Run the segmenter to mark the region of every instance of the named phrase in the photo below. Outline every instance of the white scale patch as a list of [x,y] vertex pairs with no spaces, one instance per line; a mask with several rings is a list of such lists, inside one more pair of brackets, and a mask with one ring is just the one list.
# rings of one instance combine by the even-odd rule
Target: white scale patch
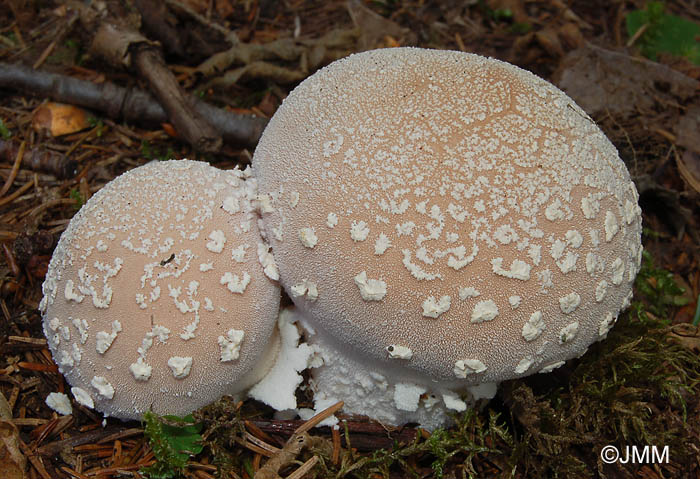
[[100,354],[104,354],[109,348],[113,342],[116,338],[118,333],[122,331],[122,327],[120,322],[118,320],[114,320],[111,325],[111,332],[101,331],[96,334],[96,351]]
[[47,397],[45,401],[48,407],[55,411],[59,414],[66,416],[72,414],[72,407],[69,399],[67,395],[62,393],[52,392]]
[[436,300],[434,296],[430,296],[422,302],[423,311],[422,316],[432,318],[438,318],[442,314],[448,311],[450,307],[451,303],[451,299],[449,295],[445,295]]
[[291,208],[295,208],[298,204],[300,199],[300,195],[299,192],[295,191],[290,193],[290,197],[289,204]]
[[619,230],[618,222],[615,216],[611,211],[607,211],[606,214],[604,223],[605,233],[605,238],[606,242],[610,242]]
[[313,282],[303,278],[302,282],[295,285],[290,288],[292,297],[300,297],[305,295],[309,301],[315,301],[318,297],[318,293],[317,284]]
[[482,361],[475,359],[465,359],[456,361],[454,366],[453,371],[456,377],[461,378],[466,378],[466,376],[472,374],[476,374],[484,372],[487,368]]
[[559,343],[563,345],[563,344],[570,343],[576,336],[578,332],[579,327],[579,323],[580,322],[576,321],[561,329],[559,333]]
[[193,357],[183,357],[173,356],[166,362],[170,368],[173,375],[176,379],[181,379],[186,377],[189,375],[193,361]]
[[386,234],[380,233],[375,242],[375,246],[374,255],[381,255],[385,253],[387,249],[391,246],[391,242]]
[[250,275],[245,271],[242,278],[235,274],[229,273],[231,272],[226,272],[220,279],[220,284],[225,285],[230,292],[240,294],[244,293],[244,292],[251,280]]
[[517,374],[522,374],[526,372],[534,363],[534,358],[529,356],[524,358],[519,362],[514,371]]
[[137,362],[130,364],[129,369],[136,380],[147,381],[151,377],[152,371],[152,367],[146,363],[142,357],[138,357]]
[[522,300],[520,296],[516,295],[513,295],[508,298],[508,301],[512,309],[517,309],[520,305]]
[[226,336],[218,336],[217,342],[220,348],[220,362],[229,362],[238,359],[241,345],[245,335],[244,331],[232,329],[228,329]]
[[350,232],[350,236],[352,240],[356,242],[365,241],[370,231],[365,221],[353,221],[351,225]]
[[459,293],[459,298],[464,301],[470,298],[479,297],[480,293],[476,288],[472,287],[461,287],[463,288],[459,288],[458,295]]
[[394,404],[397,409],[405,411],[417,411],[421,395],[425,393],[426,389],[417,385],[408,383],[399,383],[395,385],[394,394]]
[[84,296],[74,291],[74,282],[70,279],[66,281],[64,292],[64,296],[67,301],[73,301],[77,303],[82,303]]
[[513,260],[509,270],[502,269],[503,258],[502,257],[491,259],[492,269],[494,273],[508,278],[521,280],[525,281],[530,279],[531,266],[525,262],[517,259]]
[[222,207],[227,213],[232,214],[238,213],[240,210],[240,205],[238,199],[232,196],[228,196],[230,197],[225,198],[223,202]]
[[574,230],[568,230],[565,236],[569,245],[570,245],[574,248],[578,248],[582,245],[583,241],[583,237],[578,231]]
[[256,206],[261,214],[267,214],[273,212],[274,210],[271,197],[267,194],[261,194],[256,197]]
[[540,369],[539,373],[548,373],[564,365],[566,361],[558,361],[556,362],[555,362],[545,366],[541,369]]
[[604,318],[600,323],[598,332],[600,337],[606,336],[611,329],[615,323],[616,319],[612,313],[608,312]]
[[109,383],[105,377],[99,376],[94,376],[90,383],[97,391],[99,395],[107,399],[113,399],[114,393],[115,391],[113,386]]
[[448,266],[458,271],[473,261],[478,253],[478,246],[474,244],[471,255],[465,257],[466,251],[463,246],[457,248],[453,248],[449,251],[456,256],[449,256],[447,261]]
[[246,251],[249,247],[249,245],[247,244],[242,244],[237,247],[232,249],[232,258],[235,262],[240,263],[241,263],[246,261],[245,256],[246,255]]
[[79,387],[72,387],[71,392],[78,403],[88,408],[93,409],[94,407],[94,403],[93,399],[88,392],[83,389]]
[[328,213],[327,218],[326,225],[331,229],[335,227],[338,223],[338,218],[337,214],[330,212],[332,213]]
[[302,244],[307,248],[314,248],[318,242],[318,238],[315,232],[314,228],[308,227],[299,229],[299,237]]
[[559,220],[565,219],[565,213],[562,209],[562,204],[559,199],[555,199],[552,203],[549,204],[545,210],[545,216],[548,220],[553,222]]
[[532,341],[541,335],[545,328],[545,323],[543,319],[543,315],[541,311],[537,311],[532,314],[528,320],[523,326],[522,330],[522,334],[523,338],[527,341]]
[[581,203],[581,208],[585,218],[588,219],[594,219],[600,207],[598,200],[595,199],[589,195],[589,196],[582,198]]
[[396,230],[399,237],[404,236],[409,236],[413,234],[413,230],[416,226],[414,222],[410,221],[400,224],[396,224]]
[[81,320],[77,318],[72,318],[71,323],[78,331],[80,337],[79,339],[81,344],[85,344],[88,338],[88,332],[89,326],[86,320],[84,319]]
[[208,237],[210,241],[206,243],[206,248],[210,251],[216,253],[222,253],[223,249],[226,242],[226,237],[222,230],[213,230]]
[[413,354],[411,349],[407,347],[398,345],[389,345],[386,349],[391,359],[400,359],[407,360],[412,358]]
[[611,279],[614,285],[619,285],[623,282],[625,266],[621,258],[617,257],[611,266],[612,270],[612,277]]
[[[354,277],[354,281],[359,289],[362,299],[366,301],[379,301],[383,299],[387,292],[387,284],[383,280],[377,279],[368,279],[365,271],[363,271]],[[449,303],[447,307],[449,308]]]
[[499,313],[498,307],[493,300],[485,300],[477,303],[474,308],[471,315],[471,323],[479,323],[493,320]]
[[274,281],[279,280],[279,271],[276,263],[274,257],[270,251],[270,246],[264,243],[259,242],[257,246],[257,250],[258,260],[263,269],[264,274],[269,278]]
[[607,281],[603,280],[597,284],[595,292],[595,298],[596,302],[602,302],[605,297],[607,291],[608,285]]
[[573,292],[565,296],[559,298],[559,302],[561,311],[565,314],[569,314],[576,310],[579,305],[581,301],[580,297],[577,293]]

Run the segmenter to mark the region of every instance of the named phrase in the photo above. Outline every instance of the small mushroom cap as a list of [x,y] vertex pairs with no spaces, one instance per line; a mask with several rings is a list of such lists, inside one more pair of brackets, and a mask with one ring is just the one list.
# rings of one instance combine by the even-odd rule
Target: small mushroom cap
[[275,359],[277,342],[273,332],[278,313],[280,292],[278,284],[264,274],[261,258],[273,276],[274,264],[266,257],[268,248],[261,241],[252,200],[256,194],[256,184],[247,171],[222,171],[200,162],[183,160],[151,163],[125,173],[97,192],[74,216],[55,249],[43,287],[44,296],[41,305],[45,333],[54,359],[70,384],[76,401],[114,417],[137,420],[148,409],[160,414],[185,414],[224,395],[238,393],[260,379]]
[[260,186],[264,231],[274,251],[283,286],[319,335],[326,335],[352,353],[388,371],[402,366],[428,381],[453,382],[464,385],[500,381],[548,369],[583,353],[591,343],[605,336],[621,309],[628,303],[641,255],[641,217],[636,189],[616,150],[590,118],[569,97],[549,83],[515,66],[471,54],[410,48],[397,48],[360,53],[338,60],[306,80],[289,95],[270,122],[256,150],[253,163]]

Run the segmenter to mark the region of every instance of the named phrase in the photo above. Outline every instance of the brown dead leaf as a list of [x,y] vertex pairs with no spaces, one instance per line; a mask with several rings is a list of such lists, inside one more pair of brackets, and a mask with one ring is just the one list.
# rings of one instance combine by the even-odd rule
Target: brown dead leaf
[[680,173],[684,180],[698,193],[700,193],[700,154],[689,150],[684,152],[682,156],[676,156],[676,163]]
[[554,75],[555,83],[577,102],[587,113],[595,117],[609,112],[619,118],[628,118],[637,117],[640,111],[652,110],[659,102],[665,109],[667,104],[684,104],[695,96],[700,83],[662,64],[610,50],[599,48],[589,44],[568,54],[563,58],[560,68]]
[[579,27],[576,23],[571,22],[565,24],[560,27],[558,33],[561,40],[567,48],[567,50],[570,50],[582,47],[585,43],[585,38]]
[[564,55],[564,51],[557,33],[554,29],[546,28],[535,33],[535,37],[540,46],[550,55],[556,58],[562,57]]
[[[396,23],[378,14],[366,7],[359,0],[351,0],[347,2],[347,9],[355,26],[361,29],[362,32],[357,44],[360,51],[367,50],[381,46],[389,46],[382,42],[385,41],[387,36],[393,39],[401,39],[405,40],[403,43],[412,43],[414,36],[409,30],[400,26]],[[402,43],[401,41],[394,40],[395,43]]]
[[689,106],[686,112],[680,119],[676,126],[675,131],[678,145],[697,153],[700,153],[700,105],[696,104]]
[[59,103],[49,102],[36,109],[33,116],[32,125],[36,131],[46,131],[53,137],[74,133],[90,127],[88,119],[90,115],[84,110],[75,106]]
[[19,429],[11,422],[12,416],[11,409],[4,395],[0,392],[0,469],[3,473],[3,479],[25,479],[26,458],[19,449]]
[[694,104],[689,107],[686,112],[680,119],[676,125],[675,129],[676,137],[676,143],[686,149],[685,153],[676,156],[676,161],[679,171],[684,179],[696,192],[700,193],[700,105]]
[[682,323],[673,326],[669,335],[670,339],[675,342],[696,352],[700,352],[700,327],[687,323]]

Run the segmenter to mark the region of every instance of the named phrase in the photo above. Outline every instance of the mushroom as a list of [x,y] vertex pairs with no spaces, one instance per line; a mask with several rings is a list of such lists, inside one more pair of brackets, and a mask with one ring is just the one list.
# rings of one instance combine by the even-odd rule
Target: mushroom
[[76,402],[120,419],[138,419],[148,409],[160,414],[183,415],[224,395],[242,392],[261,379],[276,359],[279,341],[275,328],[278,314],[280,292],[275,264],[259,233],[253,202],[257,186],[249,170],[222,171],[200,162],[183,160],[150,163],[119,176],[90,198],[71,221],[54,251],[43,287],[44,296],[41,303],[44,331],[56,363],[70,384]]
[[366,415],[391,424],[418,422],[429,429],[445,424],[450,410],[463,410],[479,398],[494,396],[497,382],[551,370],[584,353],[590,344],[606,336],[621,310],[629,304],[641,256],[641,218],[636,189],[616,150],[588,115],[560,90],[530,73],[507,63],[466,53],[408,48],[395,48],[359,53],[332,63],[300,84],[286,99],[268,125],[255,152],[252,167],[258,180],[263,228],[279,268],[282,285],[295,303],[297,316],[323,364],[311,371],[317,409],[343,399],[345,412]]

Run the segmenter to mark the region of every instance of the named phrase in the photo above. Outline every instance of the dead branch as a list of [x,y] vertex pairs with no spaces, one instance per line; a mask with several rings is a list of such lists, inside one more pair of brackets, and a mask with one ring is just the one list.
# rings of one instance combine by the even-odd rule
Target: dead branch
[[[22,66],[0,63],[0,87],[20,90],[33,95],[52,98],[57,101],[77,105],[101,112],[112,118],[121,118],[128,122],[133,122],[146,126],[159,125],[169,120],[163,108],[149,93],[139,89],[123,88],[110,83],[99,84],[66,76],[33,69]],[[250,115],[242,115],[223,110],[190,96],[193,107],[219,131],[226,143],[237,144],[256,145],[267,122],[266,119]]]
[[89,431],[69,438],[52,442],[39,447],[36,451],[40,456],[55,456],[65,449],[70,449],[80,445],[100,442],[116,436],[121,437],[126,433],[130,434],[142,431],[132,428],[119,427],[115,428],[107,427],[109,428]]
[[[349,421],[340,424],[341,432],[340,437],[343,447],[347,447],[343,430],[346,426],[351,436],[351,446],[361,451],[370,451],[380,449],[391,449],[396,442],[403,443],[409,443],[415,440],[416,436],[421,431],[408,427],[389,429],[376,422],[367,422]],[[292,436],[297,428],[305,423],[300,420],[285,420],[263,421],[249,421],[265,433],[287,437]],[[328,437],[332,435],[331,427],[318,427],[314,431],[321,436]]]
[[167,68],[160,52],[155,45],[136,32],[106,22],[101,25],[94,38],[91,49],[105,58],[113,64],[119,66],[133,66],[140,75],[148,81],[151,90],[168,115],[178,133],[190,144],[200,151],[211,153],[219,151],[222,145],[222,139],[216,130],[210,125],[205,117],[198,113],[190,102],[171,71]]
[[73,177],[77,173],[78,167],[78,163],[72,160],[67,159],[63,154],[52,151],[42,147],[34,148],[27,150],[22,148],[21,146],[9,141],[0,140],[0,159],[9,162],[16,158],[22,165],[34,171],[40,171],[53,174],[58,179],[65,179]]

